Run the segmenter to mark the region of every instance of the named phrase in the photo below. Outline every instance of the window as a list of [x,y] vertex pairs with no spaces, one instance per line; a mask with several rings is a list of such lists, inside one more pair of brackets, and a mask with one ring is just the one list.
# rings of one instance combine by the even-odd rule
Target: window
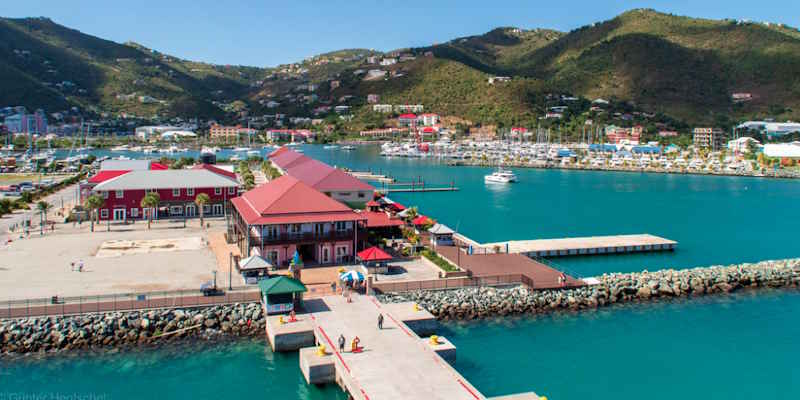
[[350,196],[352,194],[349,192],[339,192],[339,196],[346,197]]
[[138,212],[138,208],[131,208],[130,211],[130,216],[133,218],[137,218],[139,213]]
[[215,215],[218,215],[223,214],[222,204],[214,204],[212,207],[214,216]]
[[301,232],[301,225],[299,224],[293,224],[289,226],[290,228],[290,232],[294,234],[297,234]]
[[116,190],[115,193],[115,197],[118,199],[122,199],[124,195],[124,191],[122,190]]
[[170,214],[173,215],[183,215],[183,207],[181,206],[171,206],[170,209]]
[[194,196],[195,192],[194,188],[187,188],[186,191],[187,195],[190,196]]
[[102,192],[102,196],[104,199],[108,199],[109,197],[109,193],[108,191],[104,191]]
[[358,198],[363,198],[365,197],[365,193],[363,192],[359,192],[358,194]]
[[265,228],[264,232],[264,236],[268,238],[276,238],[278,235],[278,227],[273,225],[270,225]]
[[231,194],[232,195],[236,193],[235,190],[237,189],[234,187],[229,187],[228,190],[228,194]]
[[211,211],[211,206],[207,204],[203,206],[203,211],[204,215],[210,215]]
[[172,192],[172,196],[175,197],[179,197],[180,195],[180,189],[173,189]]
[[267,259],[272,265],[277,266],[278,264],[278,252],[273,250],[274,251],[269,251],[267,254]]
[[214,194],[217,195],[221,195],[222,193],[222,188],[217,187],[215,188],[214,189]]
[[[101,209],[100,212],[100,217],[103,218],[108,218],[109,213],[108,209]],[[105,193],[107,193],[106,191]]]
[[339,231],[343,231],[347,229],[347,223],[342,221],[338,222],[336,222],[336,230]]

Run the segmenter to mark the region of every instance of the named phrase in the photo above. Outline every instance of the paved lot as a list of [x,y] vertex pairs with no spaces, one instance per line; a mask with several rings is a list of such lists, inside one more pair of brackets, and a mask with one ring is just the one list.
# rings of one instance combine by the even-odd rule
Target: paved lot
[[[112,232],[105,232],[106,225],[97,228],[95,232],[88,232],[88,224],[74,228],[69,224],[58,224],[55,231],[40,237],[38,232],[23,240],[13,236],[13,243],[0,246],[0,300],[50,297],[54,295],[62,296],[93,295],[145,291],[185,289],[197,289],[202,283],[212,279],[212,270],[217,270],[217,261],[207,244],[207,232],[199,227],[199,222],[191,220],[185,229],[182,223],[161,222],[153,225],[153,230],[146,230],[146,223],[131,225],[112,226]],[[183,238],[200,238],[202,244],[199,249],[166,251],[122,255],[114,257],[96,257],[97,252],[102,243],[112,240],[141,240],[178,239]],[[84,263],[84,272],[71,271],[70,262],[78,264],[81,259]]]

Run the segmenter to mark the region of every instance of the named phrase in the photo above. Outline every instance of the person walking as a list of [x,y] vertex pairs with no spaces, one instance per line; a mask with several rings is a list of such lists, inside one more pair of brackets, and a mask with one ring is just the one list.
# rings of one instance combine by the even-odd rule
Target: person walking
[[382,314],[379,314],[377,324],[378,322],[378,329],[381,330],[383,329],[383,324],[384,318]]
[[346,341],[345,337],[343,335],[341,333],[338,339],[339,350],[342,354],[344,352],[344,348]]
[[336,288],[337,286],[336,281],[333,281],[330,286],[331,286],[332,293],[335,294],[336,292]]

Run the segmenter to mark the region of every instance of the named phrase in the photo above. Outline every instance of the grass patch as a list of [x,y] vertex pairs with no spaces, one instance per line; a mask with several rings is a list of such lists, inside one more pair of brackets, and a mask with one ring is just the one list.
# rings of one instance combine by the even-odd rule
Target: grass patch
[[428,249],[420,251],[421,255],[426,258],[438,266],[438,267],[447,272],[455,272],[460,270],[452,264],[433,251]]

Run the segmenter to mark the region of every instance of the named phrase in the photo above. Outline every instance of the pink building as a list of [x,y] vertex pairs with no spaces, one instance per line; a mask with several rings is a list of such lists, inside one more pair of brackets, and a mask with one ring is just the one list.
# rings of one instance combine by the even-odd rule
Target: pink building
[[366,222],[367,218],[290,175],[285,175],[279,178],[257,187],[232,200],[233,234],[243,257],[248,257],[254,253],[260,255],[276,266],[288,265],[295,252],[299,253],[305,265],[318,265],[353,262],[358,241],[365,235],[362,229]]
[[[193,170],[138,170],[125,173],[97,184],[91,191],[103,197],[104,205],[99,210],[99,219],[106,220],[123,221],[141,219],[145,219],[153,212],[153,218],[196,217],[200,214],[194,199],[201,193],[206,193],[210,200],[204,207],[204,216],[221,216],[226,213],[225,205],[229,199],[237,196],[239,184],[234,178],[203,169]],[[147,192],[155,192],[159,194],[161,204],[155,209],[141,207],[141,201]]]

